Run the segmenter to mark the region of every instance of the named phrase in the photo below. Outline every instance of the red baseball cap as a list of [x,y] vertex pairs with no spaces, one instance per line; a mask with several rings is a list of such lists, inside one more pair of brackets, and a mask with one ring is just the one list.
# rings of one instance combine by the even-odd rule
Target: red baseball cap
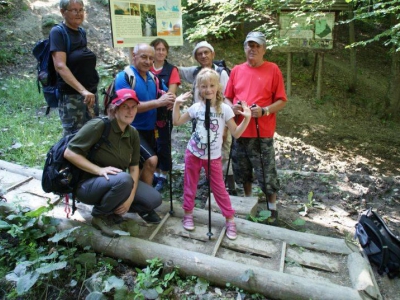
[[138,104],[140,103],[138,99],[135,91],[131,89],[121,89],[117,91],[116,92],[116,98],[112,100],[112,104],[119,106],[125,102],[126,101],[131,99],[136,101]]

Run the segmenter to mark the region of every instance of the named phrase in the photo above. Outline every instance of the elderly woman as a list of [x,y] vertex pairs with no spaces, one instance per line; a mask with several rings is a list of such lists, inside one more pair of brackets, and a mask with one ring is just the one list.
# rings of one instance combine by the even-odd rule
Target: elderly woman
[[[136,212],[148,223],[159,223],[160,219],[154,209],[160,205],[162,201],[160,194],[149,185],[139,181],[139,172],[140,142],[137,130],[130,125],[136,116],[139,101],[134,90],[128,89],[122,89],[117,91],[117,96],[112,102],[108,109],[108,117],[111,123],[111,128],[108,138],[109,143],[102,143],[91,161],[86,158],[90,149],[100,138],[104,129],[104,122],[99,118],[91,120],[82,127],[70,142],[64,154],[65,158],[85,172],[83,179],[77,188],[76,195],[80,202],[94,206],[92,212],[92,225],[99,229],[106,235],[115,236],[114,230],[125,230],[122,215],[128,212]],[[129,173],[124,172],[129,169]]]
[[55,69],[57,73],[57,80],[56,85],[59,91],[59,114],[63,129],[64,136],[78,130],[89,120],[94,116],[98,116],[98,105],[97,88],[99,81],[99,77],[96,68],[96,55],[87,48],[86,32],[79,26],[84,22],[85,12],[84,5],[82,0],[60,0],[60,11],[64,19],[62,24],[69,38],[65,39],[65,34],[59,28],[55,27],[50,31],[50,50]]

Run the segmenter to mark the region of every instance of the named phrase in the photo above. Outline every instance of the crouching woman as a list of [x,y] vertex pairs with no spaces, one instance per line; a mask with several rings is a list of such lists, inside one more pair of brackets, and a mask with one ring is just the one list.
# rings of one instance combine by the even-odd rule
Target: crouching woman
[[117,96],[108,107],[108,115],[111,125],[107,143],[103,143],[94,154],[90,161],[86,158],[90,150],[101,138],[105,124],[100,118],[90,120],[81,128],[70,142],[64,154],[65,158],[85,172],[76,192],[76,196],[79,201],[89,205],[93,205],[92,214],[92,225],[101,230],[104,235],[115,236],[115,230],[127,230],[122,215],[128,212],[137,212],[147,223],[160,223],[160,218],[154,210],[162,203],[161,195],[149,185],[139,181],[140,140],[137,130],[130,125],[136,116],[139,101],[134,90],[128,89],[122,89],[117,92]]

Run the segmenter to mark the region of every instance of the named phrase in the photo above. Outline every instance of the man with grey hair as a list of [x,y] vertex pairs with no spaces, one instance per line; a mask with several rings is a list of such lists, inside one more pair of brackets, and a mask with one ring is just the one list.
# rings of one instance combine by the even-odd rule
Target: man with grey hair
[[[138,130],[140,139],[140,180],[152,186],[154,172],[157,166],[158,159],[155,150],[156,145],[155,132],[157,109],[159,107],[173,107],[175,96],[172,92],[160,93],[160,91],[154,76],[150,72],[150,68],[153,64],[155,52],[154,48],[149,45],[144,43],[140,43],[134,47],[132,55],[131,65],[130,67],[134,75],[135,81],[134,89],[140,102],[138,106],[138,112],[134,120],[131,125]],[[125,71],[120,71],[115,78],[115,91],[125,88],[131,89],[130,78],[129,79]],[[157,218],[154,212],[147,217],[151,220],[153,216],[155,220]]]
[[[195,45],[195,47],[192,53],[193,57],[201,66],[182,67],[178,67],[179,72],[181,79],[192,84],[193,86],[193,96],[194,102],[199,102],[199,96],[195,84],[196,76],[202,68],[208,68],[216,70],[220,76],[220,82],[222,86],[222,93],[224,93],[229,77],[228,73],[222,68],[214,64],[213,60],[215,57],[215,52],[213,46],[206,41],[201,41]],[[222,160],[224,172],[224,177],[228,168],[229,154],[232,141],[232,137],[226,129],[224,133],[222,149]],[[228,175],[226,179],[229,193],[235,195],[236,195],[236,190],[232,167],[230,163]],[[228,105],[232,107],[232,102],[225,100]]]
[[241,109],[240,101],[246,101],[251,108],[252,114],[252,119],[241,137],[234,142],[232,157],[234,173],[241,175],[236,177],[237,183],[243,184],[245,196],[252,196],[253,168],[259,186],[266,196],[271,215],[268,221],[271,225],[276,223],[278,217],[276,203],[277,193],[280,187],[275,162],[275,154],[273,142],[276,125],[276,113],[285,107],[287,100],[282,73],[277,65],[271,62],[264,61],[263,57],[266,52],[266,39],[264,34],[260,32],[249,32],[244,42],[244,49],[247,61],[233,68],[225,92],[225,97],[231,100],[233,104],[232,108],[237,116],[236,121],[239,125],[243,117],[237,114]]

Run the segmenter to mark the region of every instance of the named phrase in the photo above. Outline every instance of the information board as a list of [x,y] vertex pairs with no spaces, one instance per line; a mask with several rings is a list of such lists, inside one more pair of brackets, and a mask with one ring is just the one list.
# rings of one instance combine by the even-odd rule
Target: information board
[[182,17],[181,4],[180,0],[165,0],[161,1],[149,0],[109,0],[113,43],[113,47],[133,47],[139,43],[149,43],[153,40],[158,37],[165,39],[170,46],[183,46]]
[[281,13],[279,17],[279,21],[280,37],[288,39],[289,44],[282,48],[313,49],[333,49],[333,32],[335,20],[335,12],[330,12],[328,13],[319,13],[312,18],[310,12],[300,16],[293,17],[293,13]]

